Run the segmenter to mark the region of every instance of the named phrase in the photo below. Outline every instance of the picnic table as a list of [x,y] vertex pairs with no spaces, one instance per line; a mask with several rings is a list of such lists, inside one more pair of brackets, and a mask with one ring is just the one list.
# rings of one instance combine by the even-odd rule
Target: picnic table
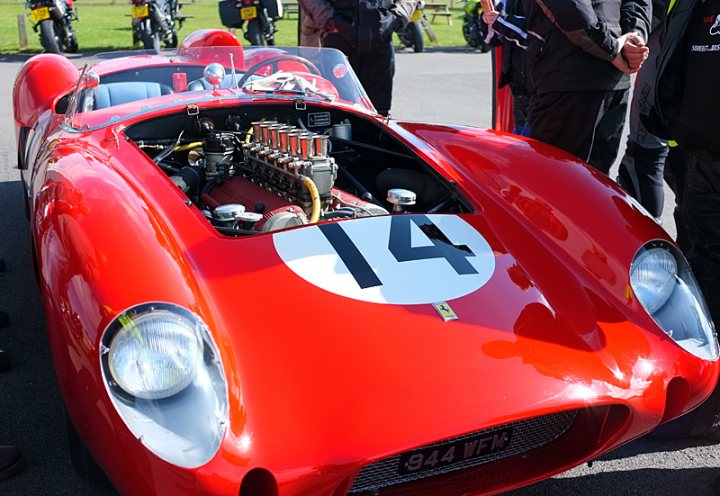
[[445,17],[447,20],[448,25],[452,25],[452,18],[453,14],[450,10],[448,4],[443,2],[429,2],[425,4],[425,12],[427,16],[430,16],[431,23],[434,22],[436,16]]

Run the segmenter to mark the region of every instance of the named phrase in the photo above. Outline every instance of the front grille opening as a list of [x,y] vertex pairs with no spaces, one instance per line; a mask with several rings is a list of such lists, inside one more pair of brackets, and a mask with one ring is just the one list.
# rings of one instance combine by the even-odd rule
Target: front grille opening
[[466,469],[517,455],[522,455],[546,445],[563,435],[572,426],[579,410],[569,410],[548,415],[523,420],[478,431],[421,447],[399,455],[382,460],[364,467],[355,479],[348,494],[375,492],[382,488],[393,486]]

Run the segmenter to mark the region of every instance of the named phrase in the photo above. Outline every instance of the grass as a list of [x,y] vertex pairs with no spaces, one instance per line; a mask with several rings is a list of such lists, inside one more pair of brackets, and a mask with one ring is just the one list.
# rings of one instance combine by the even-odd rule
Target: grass
[[[102,4],[85,5],[82,0],[76,2],[80,20],[74,24],[81,52],[105,51],[131,48],[132,38],[129,2],[115,3],[116,0]],[[196,0],[194,4],[183,6],[181,13],[195,17],[187,20],[179,33],[180,39],[198,29],[213,28],[225,29],[220,23],[217,0]],[[19,51],[18,27],[18,16],[28,12],[22,3],[17,1],[11,2],[0,0],[0,7],[5,13],[0,18],[0,53],[15,53]],[[431,26],[438,39],[438,44],[431,45],[426,36],[426,45],[431,46],[466,46],[462,33],[462,12],[456,10],[452,26],[448,26],[446,20],[438,18]],[[292,19],[282,19],[277,24],[279,30],[276,36],[276,44],[290,46],[297,45],[297,18],[294,14]],[[28,52],[42,52],[39,40],[39,35],[33,31],[30,21],[26,18],[25,22],[28,39]],[[236,34],[244,42],[241,33]]]

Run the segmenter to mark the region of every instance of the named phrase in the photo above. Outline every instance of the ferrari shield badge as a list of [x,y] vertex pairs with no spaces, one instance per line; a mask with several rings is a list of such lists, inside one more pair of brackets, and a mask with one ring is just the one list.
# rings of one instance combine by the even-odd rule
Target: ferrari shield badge
[[[458,216],[433,214],[408,214],[402,215],[367,217],[339,222],[326,223],[276,233],[273,237],[275,247],[280,257],[290,269],[303,279],[325,290],[348,298],[375,303],[402,305],[427,304],[441,305],[445,302],[462,297],[476,291],[489,281],[495,269],[495,257],[489,244],[479,232]],[[448,311],[440,315],[447,319],[456,318],[448,305],[444,304]]]
[[441,302],[439,303],[432,303],[433,306],[440,316],[445,322],[458,319],[458,317],[452,309],[447,302]]

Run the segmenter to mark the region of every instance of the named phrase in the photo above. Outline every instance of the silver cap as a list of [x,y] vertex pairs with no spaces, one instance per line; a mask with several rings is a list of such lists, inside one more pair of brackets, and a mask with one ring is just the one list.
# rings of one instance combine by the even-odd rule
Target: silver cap
[[213,214],[216,221],[223,222],[227,222],[234,221],[237,217],[245,212],[245,207],[240,204],[227,204],[216,207]]
[[395,205],[406,206],[415,205],[416,201],[416,193],[412,191],[404,189],[399,188],[389,189],[387,195],[387,201]]

